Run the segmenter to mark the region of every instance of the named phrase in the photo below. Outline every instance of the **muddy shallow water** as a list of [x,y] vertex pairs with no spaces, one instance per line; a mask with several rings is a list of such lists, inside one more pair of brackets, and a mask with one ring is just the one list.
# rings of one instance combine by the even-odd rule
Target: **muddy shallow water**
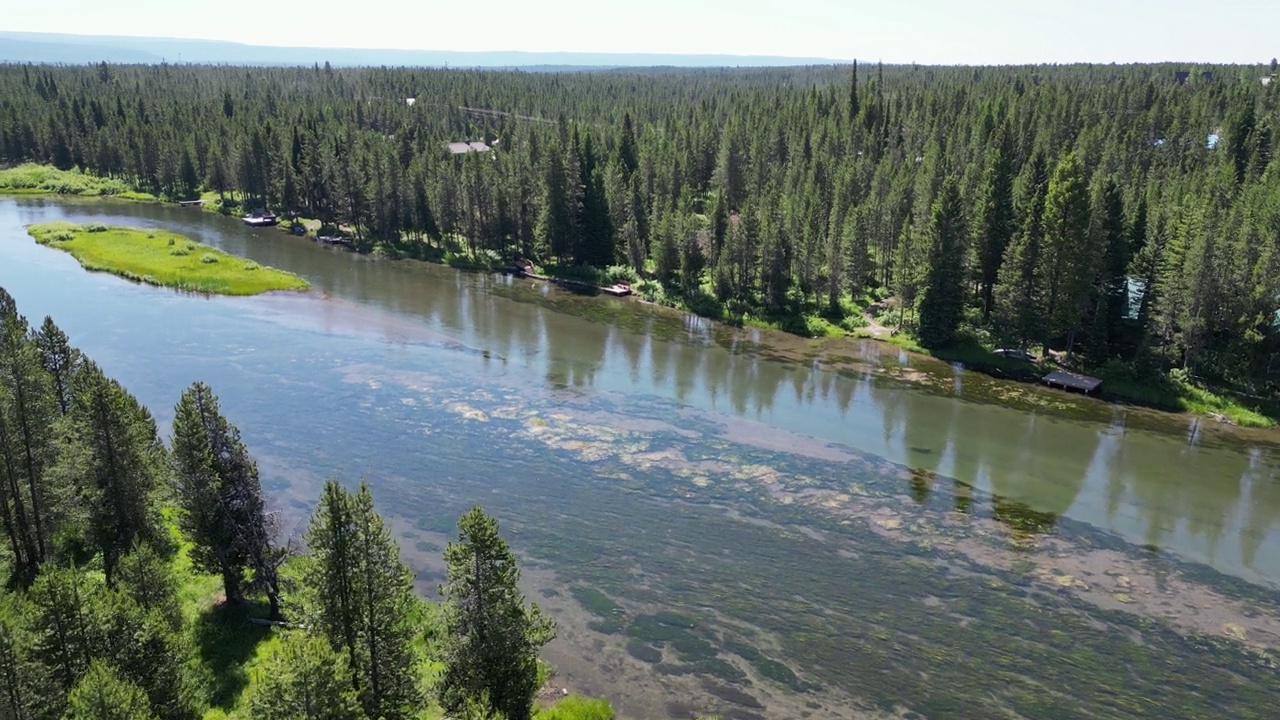
[[[441,581],[440,552],[460,512],[476,502],[499,516],[505,533],[526,560],[527,593],[553,611],[561,631],[547,650],[563,687],[609,696],[625,718],[686,717],[711,710],[727,717],[1272,717],[1280,699],[1276,660],[1280,647],[1280,455],[1276,435],[1104,404],[990,379],[865,339],[823,342],[728,328],[633,302],[575,296],[534,283],[358,257],[198,212],[163,207],[0,199],[0,282],[34,320],[50,313],[77,344],[146,402],[165,423],[182,388],[197,379],[210,383],[261,463],[264,483],[276,504],[302,519],[326,476],[367,477],[428,594]],[[21,228],[28,223],[62,218],[164,227],[308,278],[315,292],[235,299],[191,297],[83,271],[68,256],[34,245]]]

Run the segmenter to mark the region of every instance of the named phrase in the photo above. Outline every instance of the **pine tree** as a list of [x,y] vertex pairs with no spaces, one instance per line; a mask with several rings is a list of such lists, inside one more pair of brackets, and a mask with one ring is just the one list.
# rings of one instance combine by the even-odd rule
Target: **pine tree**
[[52,378],[55,395],[60,411],[64,416],[69,411],[73,395],[71,388],[73,378],[81,363],[81,356],[78,350],[70,346],[67,336],[54,322],[51,317],[46,317],[35,338],[42,353],[44,366]]
[[205,384],[195,382],[182,396],[175,409],[172,449],[178,500],[183,511],[179,523],[193,542],[192,559],[198,568],[222,575],[226,601],[236,604],[242,600],[246,572],[252,568],[254,559],[270,541],[266,531],[264,506],[257,467],[240,440],[239,430],[220,414],[217,398]]
[[499,534],[497,521],[475,506],[459,520],[460,540],[447,546],[445,556],[448,567],[448,581],[440,590],[446,601],[447,634],[442,659],[446,667],[436,689],[440,703],[448,712],[457,714],[466,708],[468,699],[486,697],[492,710],[509,720],[529,720],[538,683],[537,650],[554,636],[554,625],[535,604],[527,606],[519,589],[519,568],[513,553]]
[[573,226],[572,217],[569,212],[569,198],[567,174],[561,154],[553,152],[548,157],[544,177],[541,209],[536,232],[542,251],[562,262],[571,252],[573,240]]
[[636,140],[636,135],[633,120],[629,112],[624,112],[618,148],[618,159],[624,171],[625,178],[629,180],[631,176],[639,166],[639,158]]
[[929,266],[919,310],[919,339],[922,346],[929,348],[946,347],[954,342],[964,309],[964,261],[966,230],[963,214],[963,203],[955,182],[946,182],[934,207],[930,230],[932,241],[929,257]]
[[159,522],[153,511],[152,496],[160,484],[164,453],[154,421],[147,410],[116,382],[108,379],[94,366],[84,371],[74,393],[75,400],[69,413],[59,470],[63,476],[79,478],[82,504],[87,511],[89,540],[102,554],[104,571],[108,584],[114,583],[118,560],[138,541],[148,541],[158,536]]
[[1090,200],[1082,165],[1077,155],[1069,153],[1059,161],[1049,185],[1046,197],[1044,218],[1045,236],[1044,252],[1041,259],[1046,291],[1042,317],[1048,321],[1041,339],[1047,351],[1050,337],[1068,334],[1067,347],[1070,352],[1086,301],[1095,262],[1089,243]]
[[39,347],[28,339],[28,328],[25,318],[12,314],[0,319],[0,469],[4,474],[4,521],[14,555],[16,574],[26,582],[30,580],[46,557],[52,532],[45,482],[46,471],[55,459],[53,423],[58,413],[51,380],[44,366]]
[[978,205],[980,216],[975,225],[979,292],[982,300],[984,321],[989,319],[994,303],[994,291],[1005,252],[1014,234],[1016,221],[1014,203],[1013,143],[1007,128],[1001,128],[997,134],[994,145],[989,152],[983,181],[982,196]]
[[116,572],[117,588],[145,611],[154,612],[160,617],[169,620],[171,629],[177,631],[183,621],[178,595],[179,583],[170,563],[149,544],[139,542],[130,552],[119,559]]
[[156,720],[157,716],[152,712],[146,693],[136,685],[118,674],[108,664],[94,660],[69,695],[64,720]]
[[613,264],[616,249],[615,229],[610,216],[603,178],[604,169],[598,165],[592,137],[588,134],[584,141],[581,157],[580,180],[582,195],[578,225],[580,229],[579,250],[574,256],[577,263],[596,267],[605,267]]
[[96,636],[90,614],[87,583],[81,572],[73,568],[45,567],[27,593],[29,605],[29,624],[32,634],[31,656],[40,664],[46,679],[45,687],[51,692],[42,693],[38,700],[55,708],[54,716],[60,713],[65,696],[77,683],[93,659]]
[[1128,270],[1130,262],[1130,236],[1125,226],[1123,202],[1119,188],[1113,178],[1108,178],[1100,186],[1092,207],[1092,216],[1090,224],[1091,247],[1101,255],[1093,296],[1088,351],[1089,361],[1099,366],[1119,352],[1123,321],[1128,309]]
[[308,624],[321,634],[335,650],[343,653],[350,665],[353,685],[368,717],[395,720],[413,717],[419,700],[411,644],[415,634],[411,623],[414,600],[411,573],[400,560],[397,546],[374,506],[367,484],[363,483],[353,496],[334,480],[328,481],[305,536],[312,555],[303,576],[305,612]]
[[362,720],[366,718],[353,687],[347,655],[335,651],[325,639],[290,631],[284,635],[277,650],[266,662],[249,703],[250,716],[256,720]]
[[8,720],[32,720],[34,713],[35,697],[38,693],[39,683],[33,684],[29,664],[25,656],[30,643],[20,616],[17,598],[4,591],[0,591],[0,716]]
[[1042,263],[1044,228],[1043,214],[1048,181],[1046,164],[1042,155],[1036,154],[1029,163],[1023,189],[1023,198],[1019,208],[1022,219],[1021,230],[1007,249],[999,270],[995,296],[995,323],[997,334],[1006,341],[1011,341],[1019,347],[1025,347],[1029,339],[1038,335],[1043,319],[1042,311],[1044,290],[1044,280]]

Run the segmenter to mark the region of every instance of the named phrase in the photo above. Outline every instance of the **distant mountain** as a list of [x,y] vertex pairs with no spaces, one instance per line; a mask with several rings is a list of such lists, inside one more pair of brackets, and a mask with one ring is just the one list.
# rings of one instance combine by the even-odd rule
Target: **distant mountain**
[[105,61],[113,63],[180,63],[258,65],[309,65],[327,63],[336,66],[427,66],[558,69],[672,66],[695,67],[757,67],[834,64],[843,61],[820,58],[722,55],[492,51],[474,52],[380,49],[257,46],[231,42],[169,38],[105,36],[0,31],[0,62],[81,64]]

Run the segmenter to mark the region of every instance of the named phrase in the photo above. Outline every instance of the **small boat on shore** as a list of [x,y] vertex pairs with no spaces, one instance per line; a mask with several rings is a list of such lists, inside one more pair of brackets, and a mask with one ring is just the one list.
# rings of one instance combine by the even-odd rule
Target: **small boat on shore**
[[343,245],[348,246],[352,244],[351,239],[343,236],[317,236],[316,241],[323,244]]
[[241,219],[245,224],[254,227],[258,227],[273,226],[277,224],[278,220],[276,215],[270,213],[256,214],[257,213],[245,216]]

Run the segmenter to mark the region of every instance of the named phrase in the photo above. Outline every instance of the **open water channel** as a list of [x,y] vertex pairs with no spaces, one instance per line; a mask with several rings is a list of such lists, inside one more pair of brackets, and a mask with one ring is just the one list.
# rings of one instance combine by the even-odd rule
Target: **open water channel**
[[[0,198],[0,282],[34,323],[49,313],[76,344],[130,389],[167,425],[180,392],[195,379],[210,383],[257,458],[272,502],[300,524],[327,476],[369,481],[426,593],[442,581],[440,553],[463,509],[478,502],[495,515],[526,563],[527,593],[557,618],[560,634],[546,650],[564,687],[610,697],[623,718],[679,718],[712,711],[726,718],[1275,718],[1280,705],[1280,436],[1109,405],[1020,385],[1006,385],[872,341],[811,342],[777,334],[727,328],[629,300],[581,297],[529,281],[357,256],[198,211],[150,205]],[[313,292],[227,299],[186,295],[82,270],[70,255],[35,245],[23,226],[58,219],[168,228],[238,255],[300,274],[314,285]]]

